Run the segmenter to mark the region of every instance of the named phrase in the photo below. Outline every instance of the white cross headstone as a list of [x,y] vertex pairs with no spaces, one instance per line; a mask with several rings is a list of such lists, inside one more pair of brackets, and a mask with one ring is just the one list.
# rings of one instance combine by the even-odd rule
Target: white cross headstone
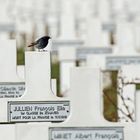
[[63,47],[59,48],[59,54],[60,70],[60,92],[63,96],[67,96],[68,92],[69,92],[70,84],[70,69],[76,65],[76,52],[74,47],[69,48],[67,47]]
[[3,4],[2,0],[0,3],[1,6],[0,11],[0,18],[1,16],[0,21],[0,39],[5,39],[3,40],[7,39],[6,40],[10,38],[10,33],[11,31],[15,31],[15,30],[14,26],[13,26],[15,22],[12,20],[10,13],[12,11],[9,12],[7,9],[9,8],[6,0]]
[[71,39],[75,40],[76,36],[75,27],[75,21],[74,16],[73,5],[72,1],[66,0],[62,0],[62,5],[61,18],[61,22],[60,20],[61,24],[60,29],[61,34],[60,35],[60,39],[64,39],[68,40]]
[[140,23],[138,22],[137,21],[134,25],[134,33],[135,37],[134,35],[135,39],[135,46],[137,51],[140,52],[140,39],[139,41],[140,35]]
[[[100,53],[105,53],[111,49],[113,49],[109,46],[111,46],[110,42],[110,38],[109,33],[104,30],[103,22],[102,21],[97,15],[99,14],[98,11],[99,5],[100,1],[97,1],[93,2],[89,1],[87,6],[89,6],[85,8],[87,8],[87,13],[86,13],[87,15],[85,19],[86,23],[86,24],[85,41],[83,49],[84,49],[85,46],[85,50],[88,51],[88,49],[91,53],[91,50],[97,54]],[[96,8],[94,12],[90,11],[91,5],[94,5]]]
[[[74,1],[76,2],[75,5],[75,12],[77,23],[78,28],[77,31],[78,35],[81,39],[85,39],[86,35],[86,28],[87,30],[86,19],[91,17],[89,17],[89,13],[91,12],[91,8],[90,10],[89,5],[91,6],[89,2],[90,1],[83,0],[85,1],[79,2],[81,1]],[[93,6],[92,9],[93,11]]]
[[119,22],[117,23],[116,38],[116,46],[117,44],[116,52],[114,53],[123,54],[137,54],[136,50],[135,46],[136,48],[135,39],[134,28],[134,24],[129,22]]
[[118,80],[118,106],[121,110],[118,111],[118,113],[119,121],[124,122],[132,122],[136,121],[136,89],[136,84],[139,83],[140,83],[140,76],[139,72],[140,70],[140,66],[134,65],[131,65],[127,66],[122,66],[120,70],[119,69]]
[[[87,65],[95,66],[99,67],[103,70],[110,70],[114,71],[115,69],[115,71],[120,69],[122,67],[120,66],[127,65],[140,65],[140,56],[137,54],[122,55],[121,53],[121,55],[117,54],[118,55],[109,54],[111,55],[88,55],[87,58]],[[97,61],[94,61],[95,60]]]
[[98,15],[102,22],[104,23],[108,23],[110,20],[111,9],[110,8],[109,1],[107,0],[99,0],[99,10],[98,8],[99,12],[98,10],[99,15]]
[[57,97],[52,93],[51,82],[50,60],[50,52],[26,52],[25,55],[25,65],[26,81],[25,79],[26,86],[26,90],[23,96],[22,97],[17,99],[3,100],[0,101],[1,108],[0,113],[0,122],[33,122],[40,121],[51,122],[55,121],[56,122],[63,121],[68,117],[69,113],[69,101],[65,99],[66,100]]
[[[18,65],[17,68],[17,73],[21,79],[25,81],[25,66],[23,65]],[[57,90],[56,79],[51,79],[51,84],[52,90],[55,95],[57,95]]]
[[[101,91],[99,82],[100,80],[100,73],[99,69],[87,68],[75,68],[72,70],[71,77],[71,92],[70,96],[71,106],[71,114],[70,116],[65,122],[61,123],[47,124],[49,123],[40,123],[32,124],[34,123],[22,124],[18,124],[16,125],[16,129],[17,139],[29,140],[32,139],[36,140],[40,138],[43,140],[50,139],[67,139],[69,140],[74,139],[72,140],[84,138],[85,139],[104,139],[105,136],[107,140],[109,140],[111,136],[111,138],[115,138],[117,140],[123,139],[131,140],[133,139],[135,134],[136,128],[133,124],[122,124],[120,123],[116,124],[109,122],[105,121],[102,116],[101,109]],[[23,134],[24,132],[24,136],[23,138]]]
[[[101,20],[98,18],[93,18],[91,15],[90,18],[87,19],[87,25],[86,23],[87,29],[85,43],[83,47],[81,47],[77,48],[77,51],[78,57],[81,56],[80,57],[81,60],[80,65],[86,64],[82,62],[83,57],[85,59],[88,54],[101,54],[112,53],[112,47],[111,49],[109,34],[107,32],[103,31],[102,26]],[[80,49],[82,53],[80,54],[80,50],[79,52]],[[82,55],[82,59],[81,57]],[[78,58],[78,59],[79,61],[79,58]]]
[[83,41],[79,40],[76,34],[76,25],[74,13],[74,6],[72,2],[73,1],[66,0],[62,0],[61,3],[62,9],[60,19],[60,31],[59,31],[60,33],[58,37],[53,41],[52,49],[53,51],[57,51],[59,47],[65,47],[63,46],[70,47],[74,47],[81,46],[83,43]]
[[1,67],[0,72],[0,98],[14,98],[21,97],[24,93],[25,88],[25,84],[24,80],[23,80],[19,78],[17,73],[16,56],[16,44],[15,40],[1,40],[0,43],[0,63]]
[[99,68],[102,70],[103,74],[102,72],[102,78],[103,76],[102,81],[102,88],[105,88],[111,85],[111,76],[109,72],[103,72],[105,70],[106,66],[105,60],[106,56],[105,54],[103,55],[104,54],[98,55],[100,54],[96,55],[97,54],[93,55],[94,54],[90,55],[87,55],[86,64],[86,66],[98,67]]
[[92,18],[94,19],[88,19],[87,22],[87,35],[85,43],[85,46],[96,47],[106,47],[110,46],[110,44],[109,35],[105,32],[103,32],[102,27],[102,25],[100,19],[96,18]]
[[1,124],[0,127],[0,133],[1,131],[0,135],[1,139],[11,140],[15,140],[16,139],[15,128],[16,127],[15,124]]
[[[135,97],[135,90],[136,92],[135,85],[138,81],[139,83],[139,74],[138,76],[139,69],[138,69],[140,62],[140,58],[138,55],[134,56],[128,56],[130,55],[122,56],[123,55],[117,56],[102,56],[98,55],[94,56],[92,55],[87,57],[87,66],[98,67],[102,69],[103,71],[106,70],[118,70],[120,69],[118,77],[118,108],[122,110],[118,110],[119,119],[121,122],[126,121],[135,121],[135,109],[134,105]],[[104,81],[102,82],[106,84],[102,86],[108,87],[106,86],[110,85],[110,81],[106,81],[105,83]],[[126,67],[123,68],[125,69],[121,69],[124,65],[129,65]],[[131,113],[131,117],[126,115],[130,115]],[[129,109],[127,108],[128,106],[129,108]]]
[[24,65],[18,65],[17,68],[17,73],[21,79],[23,79],[25,82],[25,69]]

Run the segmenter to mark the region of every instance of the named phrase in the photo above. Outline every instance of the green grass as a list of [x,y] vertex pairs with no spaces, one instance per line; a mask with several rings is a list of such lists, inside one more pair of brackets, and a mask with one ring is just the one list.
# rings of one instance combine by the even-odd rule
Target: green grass
[[140,90],[140,84],[136,84],[136,90]]
[[18,49],[17,50],[17,65],[24,65],[25,64],[24,57],[24,49],[22,48]]
[[117,107],[117,72],[111,72],[111,76],[112,84],[111,86],[105,89],[103,89],[104,96],[103,100],[104,98],[104,115],[105,119],[109,120],[107,121],[116,122],[118,119],[117,110],[116,105]]
[[60,96],[59,92],[60,94],[59,90],[60,91],[59,75],[59,63],[54,63],[52,64],[51,65],[51,77],[56,79],[57,81],[57,95]]

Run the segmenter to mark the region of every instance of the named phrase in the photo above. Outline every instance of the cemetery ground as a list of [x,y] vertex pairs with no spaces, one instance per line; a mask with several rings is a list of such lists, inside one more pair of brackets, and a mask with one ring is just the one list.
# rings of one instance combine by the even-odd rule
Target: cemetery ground
[[[103,98],[104,102],[103,100],[104,106],[104,110],[103,114],[106,120],[113,122],[117,122],[118,118],[117,111],[117,71],[113,71],[109,73],[111,73],[111,78],[112,84],[108,87],[104,89],[103,90],[104,96]],[[60,91],[59,74],[59,63],[56,61],[51,64],[52,74],[51,72],[51,77],[57,79],[57,94],[60,98],[62,96],[60,92],[58,91]],[[24,50],[25,49],[21,48],[17,50],[17,63],[18,65],[22,65],[26,64],[24,62]],[[137,89],[140,89],[140,85],[137,85]],[[78,61],[77,64],[78,66]]]

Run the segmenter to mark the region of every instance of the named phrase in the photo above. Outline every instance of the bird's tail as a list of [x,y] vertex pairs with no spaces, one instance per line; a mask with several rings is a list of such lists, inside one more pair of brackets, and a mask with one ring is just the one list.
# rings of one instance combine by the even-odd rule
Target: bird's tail
[[37,42],[34,42],[29,45],[27,46],[30,47],[31,47],[37,44]]

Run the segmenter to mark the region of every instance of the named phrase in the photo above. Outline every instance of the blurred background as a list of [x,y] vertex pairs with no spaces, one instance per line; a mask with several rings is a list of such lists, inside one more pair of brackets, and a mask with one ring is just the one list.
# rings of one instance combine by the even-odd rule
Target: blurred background
[[[62,96],[59,85],[60,76],[59,73],[60,72],[57,51],[57,46],[59,46],[59,43],[73,42],[77,42],[78,45],[92,47],[103,47],[101,46],[110,47],[115,47],[119,50],[118,53],[122,49],[126,50],[129,48],[128,52],[132,50],[135,52],[139,53],[140,47],[140,0],[23,0],[0,0],[0,39],[16,39],[17,45],[17,65],[24,65],[24,51],[27,49],[26,46],[41,36],[48,35],[52,37],[52,78],[57,78],[57,84],[58,88],[57,90],[58,96]],[[105,106],[104,113],[105,117],[110,121],[117,121],[117,116],[116,107],[111,104],[107,97],[109,96],[116,104],[117,98],[116,92],[117,88],[116,76],[117,78],[117,72],[111,72],[111,80],[112,84],[104,89],[104,92],[109,95],[104,97],[104,102]],[[123,27],[130,29],[128,32],[124,32]],[[80,65],[78,60],[75,64]],[[121,41],[124,46],[119,45]],[[116,47],[117,44],[120,47]],[[117,28],[121,26],[121,28]],[[124,45],[128,44],[128,46]]]
[[[73,24],[73,27],[67,26],[74,30],[73,38],[80,39],[85,43],[86,41],[86,36],[88,28],[87,23],[90,19],[98,18],[104,26],[108,24],[111,24],[110,28],[115,26],[116,23],[122,21],[135,22],[139,22],[140,16],[140,0],[50,0],[52,1],[46,0],[23,0],[25,1],[19,0],[5,0],[4,2],[0,0],[0,39],[4,39],[8,38],[17,40],[17,48],[24,47],[30,42],[36,38],[41,36],[45,34],[51,36],[54,40],[62,36],[64,27],[63,24]],[[65,23],[62,23],[64,20],[65,17]],[[69,32],[66,34],[70,34]],[[114,31],[116,30],[111,30]]]

